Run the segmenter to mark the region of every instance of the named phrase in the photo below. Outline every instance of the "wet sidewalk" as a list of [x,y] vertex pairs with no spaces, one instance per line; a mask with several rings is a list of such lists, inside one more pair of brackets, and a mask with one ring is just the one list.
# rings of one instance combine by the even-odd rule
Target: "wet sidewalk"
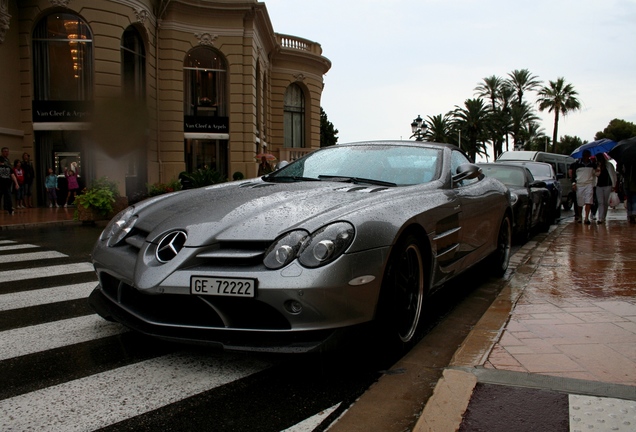
[[520,261],[507,285],[458,350],[424,409],[414,431],[565,431],[585,430],[606,431],[636,431],[636,227],[627,222],[624,209],[611,210],[606,223],[589,225],[561,222],[538,244],[522,248],[514,257]]
[[0,230],[7,229],[17,229],[41,226],[53,226],[61,224],[80,223],[74,220],[75,207],[54,207],[52,208],[28,208],[20,209],[14,208],[14,214],[10,215],[4,210],[0,211]]

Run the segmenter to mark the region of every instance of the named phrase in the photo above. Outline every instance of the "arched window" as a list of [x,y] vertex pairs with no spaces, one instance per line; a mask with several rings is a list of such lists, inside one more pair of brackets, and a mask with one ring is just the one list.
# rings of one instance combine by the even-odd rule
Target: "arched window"
[[34,101],[79,101],[92,99],[93,74],[92,43],[92,34],[87,24],[79,16],[69,13],[54,13],[43,18],[34,29],[33,38]]
[[304,113],[305,109],[305,101],[302,89],[297,84],[292,84],[287,89],[285,93],[284,104],[284,146],[300,148],[305,147],[304,129],[305,117]]
[[129,26],[124,32],[122,37],[121,46],[122,82],[122,90],[124,97],[128,97],[138,99],[145,99],[146,89],[145,49],[143,41],[137,29],[133,26]]
[[227,68],[224,58],[215,50],[208,47],[195,47],[187,53],[184,63],[184,115],[189,116],[227,116],[226,99],[226,88]]

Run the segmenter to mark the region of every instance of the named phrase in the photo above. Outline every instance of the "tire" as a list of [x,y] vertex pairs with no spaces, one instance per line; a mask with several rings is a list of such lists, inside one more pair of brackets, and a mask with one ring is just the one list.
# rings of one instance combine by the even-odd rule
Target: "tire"
[[532,209],[530,208],[526,210],[525,218],[522,230],[517,233],[516,243],[521,244],[525,244],[529,240],[531,236],[532,214]]
[[392,347],[403,350],[408,349],[418,340],[423,301],[426,291],[426,282],[423,254],[420,242],[414,235],[409,234],[396,244],[390,256],[382,284],[382,293],[380,299],[378,324],[386,342]]
[[495,250],[489,258],[489,266],[492,274],[498,277],[500,277],[504,275],[508,267],[510,259],[512,240],[512,226],[509,214],[505,215],[502,221],[497,237],[497,245]]

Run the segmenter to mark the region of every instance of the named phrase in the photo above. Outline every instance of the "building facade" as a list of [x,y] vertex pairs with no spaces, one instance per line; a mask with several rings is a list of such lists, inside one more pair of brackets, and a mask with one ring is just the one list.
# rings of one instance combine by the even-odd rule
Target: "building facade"
[[265,4],[254,0],[0,0],[0,90],[4,96],[0,109],[0,147],[9,147],[12,160],[28,152],[34,161],[39,202],[43,202],[43,179],[47,168],[52,168],[62,177],[64,169],[75,168],[84,184],[104,176],[119,183],[120,192],[130,197],[143,193],[147,184],[175,180],[180,172],[212,167],[230,180],[237,171],[247,178],[256,176],[258,153],[271,153],[280,160],[290,160],[320,146],[320,104],[324,74],[332,67],[318,43],[274,32]]

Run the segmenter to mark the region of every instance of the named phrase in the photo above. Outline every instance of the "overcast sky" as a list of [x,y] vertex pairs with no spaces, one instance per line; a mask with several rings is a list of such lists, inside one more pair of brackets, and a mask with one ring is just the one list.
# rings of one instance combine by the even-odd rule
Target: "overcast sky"
[[[604,129],[612,119],[617,118],[636,123],[636,0],[306,0],[264,0],[276,33],[301,37],[321,44],[324,56],[332,62],[331,70],[326,74],[321,104],[337,130],[340,143],[371,139],[410,139],[410,122],[419,114],[423,117],[446,113],[463,104],[466,99],[475,97],[474,89],[486,77],[494,75],[504,78],[514,69],[527,69],[546,84],[562,76],[578,91],[582,109],[560,120],[558,135],[578,136],[585,142],[593,140],[596,132]],[[539,113],[545,134],[551,137],[553,130],[553,114]]]

